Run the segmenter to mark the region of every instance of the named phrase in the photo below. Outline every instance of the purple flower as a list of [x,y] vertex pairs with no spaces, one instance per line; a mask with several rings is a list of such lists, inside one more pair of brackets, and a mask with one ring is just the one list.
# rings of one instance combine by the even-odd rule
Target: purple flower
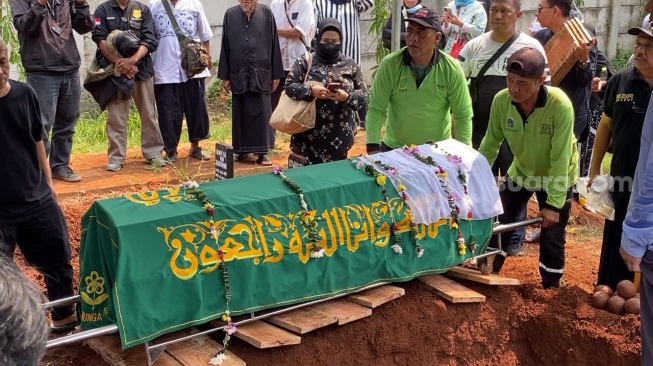
[[458,165],[461,164],[462,164],[462,160],[459,156],[455,155],[449,155],[448,157],[451,162]]
[[279,166],[275,165],[276,166],[273,166],[272,170],[273,174],[278,175],[283,171],[283,168]]

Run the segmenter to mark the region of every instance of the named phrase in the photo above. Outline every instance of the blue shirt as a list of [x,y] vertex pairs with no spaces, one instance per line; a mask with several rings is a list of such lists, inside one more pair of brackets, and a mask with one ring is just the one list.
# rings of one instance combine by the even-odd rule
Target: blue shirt
[[626,218],[623,224],[623,230],[621,246],[629,254],[635,257],[643,257],[647,250],[653,251],[653,103],[649,103],[644,122],[641,138],[641,143],[638,162],[634,178],[632,194],[630,200],[627,213]]

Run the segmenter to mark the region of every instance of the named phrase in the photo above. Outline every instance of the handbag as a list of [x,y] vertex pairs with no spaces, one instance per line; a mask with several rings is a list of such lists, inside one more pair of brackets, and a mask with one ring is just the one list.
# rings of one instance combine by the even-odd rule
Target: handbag
[[[315,127],[316,113],[315,99],[308,101],[291,99],[285,92],[282,92],[279,102],[271,117],[270,122],[271,127],[280,132],[292,135],[307,131]],[[304,81],[305,86],[309,84],[307,81],[309,76],[312,64],[312,54],[308,53],[308,66]]]
[[186,72],[189,78],[201,73],[209,67],[210,57],[207,50],[201,42],[198,42],[184,35],[179,26],[173,13],[168,0],[162,0],[164,7],[173,27],[180,46],[182,55],[181,64],[182,67]]
[[473,105],[478,102],[478,84],[480,80],[495,61],[512,45],[519,36],[521,32],[515,32],[512,37],[501,46],[484,65],[479,72],[476,77],[470,78],[469,90]]

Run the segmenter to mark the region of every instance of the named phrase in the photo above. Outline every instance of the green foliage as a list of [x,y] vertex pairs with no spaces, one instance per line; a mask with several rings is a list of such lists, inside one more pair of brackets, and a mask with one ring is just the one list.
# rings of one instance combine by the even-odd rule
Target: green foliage
[[0,9],[0,32],[4,41],[8,46],[10,50],[9,59],[10,63],[17,66],[21,81],[25,79],[25,71],[23,67],[19,52],[20,46],[16,30],[13,25],[13,20],[10,9],[9,3],[7,0]]
[[382,37],[382,32],[389,18],[392,4],[392,0],[374,0],[375,5],[372,11],[372,19],[370,27],[369,34],[375,35],[376,41],[376,53],[375,51],[377,65],[390,51],[383,46]]
[[[82,114],[76,126],[73,140],[73,153],[106,152],[107,148],[106,126],[107,112],[92,111]],[[231,120],[226,116],[209,113],[211,141],[221,142],[231,137]],[[136,148],[140,147],[141,139],[141,125],[139,116],[135,109],[131,109],[127,125],[127,148]],[[188,143],[188,138],[185,126],[182,132],[181,143]],[[205,144],[207,151],[211,151],[211,144]]]
[[624,70],[629,59],[632,54],[632,52],[628,50],[620,48],[618,48],[615,57],[611,62],[616,71]]
[[230,93],[225,92],[221,85],[222,81],[218,78],[209,88],[208,92],[206,96],[207,103],[207,107],[210,113],[212,112],[218,115],[226,115],[230,116],[231,114],[232,99]]

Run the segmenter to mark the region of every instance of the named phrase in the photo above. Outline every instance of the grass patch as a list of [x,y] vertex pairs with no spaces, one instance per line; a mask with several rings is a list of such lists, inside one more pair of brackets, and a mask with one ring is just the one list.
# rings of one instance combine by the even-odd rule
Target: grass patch
[[[90,111],[82,114],[76,126],[73,141],[73,153],[103,152],[107,151],[108,142],[106,134],[106,130],[107,112]],[[210,129],[211,136],[210,141],[218,142],[222,142],[231,137],[231,120],[229,116],[223,113],[209,113]],[[140,147],[141,141],[141,125],[140,118],[136,110],[132,109],[130,112],[127,125],[127,148],[134,148]],[[181,143],[188,143],[187,129],[184,123],[182,130]],[[205,144],[207,152],[213,152],[212,144]]]
[[616,56],[615,57],[611,62],[613,66],[617,72],[622,70],[626,67],[628,59],[629,59],[633,52],[631,50],[621,49],[623,48],[618,48],[616,52]]

